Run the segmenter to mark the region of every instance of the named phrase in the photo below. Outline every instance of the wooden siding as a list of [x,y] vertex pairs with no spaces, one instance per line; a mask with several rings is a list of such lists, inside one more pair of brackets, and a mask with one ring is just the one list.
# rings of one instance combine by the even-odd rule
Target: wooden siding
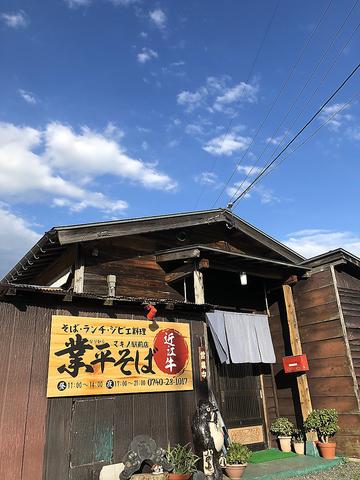
[[[351,360],[340,316],[335,288],[330,267],[327,268],[296,284],[293,289],[298,323],[303,352],[307,354],[310,369],[308,379],[313,408],[336,408],[339,412],[340,430],[336,437],[339,452],[351,456],[360,456],[360,443],[358,439],[360,432],[360,416],[358,400],[354,388],[354,379],[351,368]],[[300,426],[302,419],[295,376],[283,374],[282,357],[291,354],[288,329],[281,292],[275,292],[270,297],[270,328],[276,356],[276,364],[264,371],[264,386],[269,423],[278,416],[285,416]],[[360,320],[358,299],[360,299],[360,282],[357,293],[349,292],[349,287],[345,292],[344,287],[339,287],[350,342],[358,375],[360,371],[360,336],[352,330],[356,322],[356,318]],[[342,285],[354,286],[354,278],[342,277]],[[270,438],[271,444],[275,445],[274,438]]]
[[360,384],[360,279],[357,278],[343,271],[337,271],[336,275],[342,311],[347,332],[347,336],[351,353],[353,367],[357,380],[358,387]]
[[313,408],[335,408],[340,412],[339,421],[341,430],[336,436],[339,453],[343,453],[349,456],[360,456],[360,444],[356,437],[359,435],[360,415],[358,404],[354,388],[354,380],[351,370],[351,361],[347,347],[338,306],[335,288],[330,267],[326,267],[323,271],[314,274],[308,279],[300,282],[294,286],[294,295],[300,334],[303,350],[307,354],[310,369],[308,373],[308,378]]
[[143,433],[150,434],[162,445],[191,441],[190,421],[199,398],[207,398],[207,385],[200,382],[197,349],[204,340],[204,332],[200,314],[185,314],[180,316],[174,312],[158,317],[158,321],[165,320],[190,322],[192,337],[194,391],[111,396],[63,398],[46,399],[46,388],[51,314],[62,314],[132,319],[143,318],[141,309],[135,307],[131,310],[83,307],[72,304],[60,309],[53,305],[37,305],[3,302],[0,306],[0,333],[2,341],[2,355],[4,359],[0,364],[0,380],[3,386],[0,392],[1,426],[0,447],[0,477],[9,480],[97,480],[103,465],[120,462],[133,436]]

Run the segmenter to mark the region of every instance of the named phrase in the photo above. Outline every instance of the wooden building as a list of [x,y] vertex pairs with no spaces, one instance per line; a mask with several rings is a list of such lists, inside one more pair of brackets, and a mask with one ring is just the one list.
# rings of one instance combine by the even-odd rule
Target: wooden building
[[[1,281],[0,321],[1,341],[0,381],[1,434],[0,439],[0,477],[9,480],[73,480],[98,479],[102,466],[121,461],[132,438],[143,433],[151,435],[160,445],[191,442],[190,421],[199,400],[214,395],[227,427],[243,434],[253,448],[263,448],[273,444],[268,425],[275,416],[287,416],[301,425],[303,415],[313,407],[336,407],[340,413],[341,431],[337,437],[340,453],[360,456],[360,445],[357,437],[360,427],[358,379],[360,375],[360,339],[357,321],[360,315],[360,260],[341,250],[306,261],[302,257],[227,210],[217,210],[52,228]],[[144,306],[150,304],[157,308],[156,322],[175,322],[189,324],[192,359],[193,389],[123,394],[47,397],[47,386],[52,315],[68,315],[75,326],[79,317],[110,319],[114,322],[126,319],[147,321]],[[268,313],[271,333],[276,355],[276,364],[220,364],[206,322],[206,313],[214,310]],[[285,375],[282,369],[282,356],[300,353],[301,349],[308,355],[310,366],[308,375]],[[198,347],[204,348],[207,358],[207,381],[202,381]],[[247,285],[241,285],[239,274],[247,275]]]

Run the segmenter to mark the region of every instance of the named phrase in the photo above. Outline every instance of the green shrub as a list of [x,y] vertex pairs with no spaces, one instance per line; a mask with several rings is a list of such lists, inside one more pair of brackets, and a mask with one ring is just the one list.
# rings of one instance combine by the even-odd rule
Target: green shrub
[[338,422],[338,413],[335,409],[331,409],[323,408],[325,409],[313,410],[304,423],[304,427],[306,431],[315,431],[317,434],[320,442],[325,443],[329,442],[329,438],[334,436],[339,429]]
[[279,417],[273,421],[270,427],[270,432],[277,437],[284,436],[292,436],[293,432],[295,429],[293,423],[286,418],[284,417]]
[[300,443],[304,442],[305,438],[303,431],[300,429],[294,429],[292,436],[293,441],[296,443]]
[[170,463],[175,466],[173,472],[179,474],[186,474],[193,473],[197,472],[196,465],[199,460],[199,457],[192,452],[190,444],[183,445],[178,444],[173,447],[168,446],[166,453],[167,458]]
[[244,464],[247,463],[252,453],[249,449],[249,448],[239,443],[234,442],[229,445],[229,446],[227,450],[226,457],[227,464],[232,465],[240,464]]

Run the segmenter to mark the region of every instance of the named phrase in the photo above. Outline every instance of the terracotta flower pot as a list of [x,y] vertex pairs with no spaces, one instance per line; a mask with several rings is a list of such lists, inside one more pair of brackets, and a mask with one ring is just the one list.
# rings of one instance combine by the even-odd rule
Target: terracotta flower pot
[[248,464],[236,464],[232,465],[227,465],[225,469],[227,476],[232,480],[239,480],[242,476],[244,472],[247,465]]
[[322,457],[328,459],[334,459],[335,457],[336,443],[334,442],[323,443],[321,442],[317,442],[317,445],[319,450]]
[[304,455],[305,451],[305,446],[304,442],[293,442],[294,452],[300,455]]
[[291,452],[291,436],[279,436],[278,438],[280,446],[281,451],[286,452]]
[[169,480],[189,480],[192,474],[190,473],[186,474],[176,473],[170,473],[169,476]]

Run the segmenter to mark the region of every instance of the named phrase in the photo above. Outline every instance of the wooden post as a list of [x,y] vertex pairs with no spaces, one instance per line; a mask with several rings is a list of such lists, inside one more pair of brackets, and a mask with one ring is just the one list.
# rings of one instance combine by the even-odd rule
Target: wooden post
[[203,273],[200,271],[196,270],[195,269],[193,273],[194,277],[194,285],[195,303],[198,304],[204,304],[205,302],[204,286],[203,279]]
[[[290,337],[291,347],[293,355],[302,355],[302,349],[298,326],[291,285],[283,285],[282,287],[283,291]],[[297,381],[300,401],[303,420],[305,420],[312,411],[312,405],[306,372],[297,377]],[[308,440],[316,440],[316,434],[314,435],[311,433],[307,435]]]
[[76,254],[75,268],[74,277],[74,293],[83,293],[84,287],[84,258],[80,246],[78,246]]

